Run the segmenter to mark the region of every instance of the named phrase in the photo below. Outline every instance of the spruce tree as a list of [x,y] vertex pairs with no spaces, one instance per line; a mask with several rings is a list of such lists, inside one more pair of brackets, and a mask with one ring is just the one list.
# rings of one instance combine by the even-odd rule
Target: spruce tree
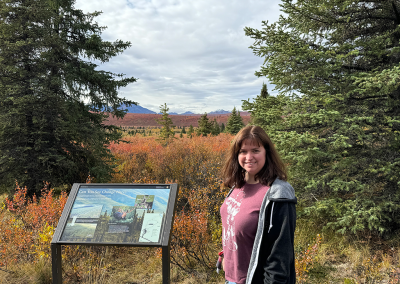
[[263,84],[260,94],[251,102],[249,101],[251,100],[243,101],[242,109],[250,111],[251,121],[252,124],[261,126],[267,131],[268,135],[273,135],[275,130],[281,130],[281,125],[283,122],[283,115],[285,106],[288,101],[287,97],[280,95],[275,97],[269,95],[266,84]]
[[266,98],[270,95],[269,94],[267,90],[267,86],[264,82],[263,84],[260,95],[258,95],[262,98]]
[[214,117],[213,123],[212,121],[212,125],[211,134],[215,136],[219,135],[221,131],[220,128],[220,127],[216,119]]
[[225,126],[223,122],[221,125],[220,131],[221,133],[225,132]]
[[186,134],[186,131],[184,126],[183,125],[181,133],[184,134]]
[[244,125],[242,117],[240,115],[239,111],[236,110],[236,107],[234,107],[231,114],[228,119],[226,127],[226,132],[232,134],[237,134],[240,130],[240,129],[244,127]]
[[206,136],[211,133],[212,129],[212,124],[209,120],[207,116],[207,113],[205,113],[205,114],[201,116],[198,122],[198,127],[196,133],[198,135]]
[[129,47],[131,43],[118,40],[114,42],[103,41],[100,36],[104,28],[97,25],[93,20],[100,12],[86,14],[74,8],[74,0],[57,1],[49,0],[5,0],[0,2],[0,145],[0,183],[8,185],[16,179],[22,184],[27,186],[29,195],[39,193],[44,181],[50,182],[52,186],[77,182],[84,182],[89,173],[99,182],[108,180],[113,170],[110,161],[112,157],[107,147],[110,142],[120,139],[121,134],[115,126],[107,126],[103,124],[106,116],[99,111],[105,110],[120,118],[125,113],[117,109],[123,104],[129,105],[133,102],[118,97],[118,89],[134,81],[134,78],[127,78],[122,74],[116,74],[100,70],[93,60],[103,63],[109,60]]
[[169,109],[166,104],[167,103],[163,103],[165,104],[160,106],[160,110],[162,115],[160,119],[157,119],[157,123],[158,123],[163,126],[162,127],[160,131],[159,139],[163,141],[168,143],[168,141],[172,138],[176,138],[174,137],[173,124],[172,119],[170,118],[168,113]]
[[[400,153],[400,35],[399,30],[400,16],[400,1],[394,1],[297,1],[283,0],[281,7],[284,14],[276,23],[270,24],[263,22],[263,30],[245,28],[246,34],[255,40],[252,48],[255,54],[263,58],[264,64],[255,75],[266,76],[282,95],[275,103],[261,107],[258,103],[259,97],[252,103],[244,105],[271,131],[273,140],[290,166],[291,181],[296,189],[302,210],[316,222],[342,233],[349,232],[357,234],[367,231],[378,234],[397,234],[400,227],[400,177],[399,173]],[[275,112],[266,118],[265,113]],[[278,112],[282,119],[277,119]]]
[[194,129],[192,125],[191,126],[190,124],[189,129],[187,133],[187,137],[192,138],[192,134],[194,133]]

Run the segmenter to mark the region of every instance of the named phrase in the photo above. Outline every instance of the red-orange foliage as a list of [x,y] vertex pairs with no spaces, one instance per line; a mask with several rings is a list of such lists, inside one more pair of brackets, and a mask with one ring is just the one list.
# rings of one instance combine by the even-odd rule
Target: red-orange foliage
[[308,245],[308,246],[303,253],[298,254],[295,260],[296,272],[297,282],[300,283],[306,283],[309,278],[308,274],[310,269],[313,268],[316,256],[317,256],[319,251],[321,242],[321,237],[318,233],[313,244]]
[[[214,266],[217,256],[217,251],[221,249],[221,240],[219,208],[223,201],[228,190],[222,186],[219,176],[225,153],[233,137],[227,133],[217,136],[185,138],[177,139],[164,147],[153,137],[128,137],[129,143],[112,144],[110,148],[115,157],[119,159],[113,182],[128,183],[170,183],[175,182],[179,184],[178,204],[173,228],[171,244],[172,248],[171,259],[174,264],[194,274],[200,266],[209,270],[214,270]],[[31,200],[26,197],[26,188],[20,188],[17,183],[17,188],[12,200],[6,199],[5,204],[0,210],[0,266],[19,261],[35,261],[41,258],[49,259],[50,241],[67,199],[65,191],[59,197],[55,197],[52,190],[44,190],[40,198],[35,197]],[[84,250],[79,247],[65,246],[63,253],[63,259],[68,259],[68,264],[73,268],[66,273],[66,277],[78,281],[84,277],[84,273],[81,261],[87,259],[89,265],[93,265],[91,254],[102,255],[106,253],[102,249]],[[308,247],[306,251],[298,256],[296,262],[296,271],[300,280],[307,279],[308,270],[312,265],[319,248],[320,238],[316,239],[315,245]],[[98,267],[100,272],[106,267]]]
[[[64,206],[67,200],[67,194],[63,191],[59,197],[54,197],[52,189],[48,190],[43,190],[40,199],[34,196],[32,200],[26,197],[27,192],[27,188],[22,188],[17,184],[15,193],[12,200],[6,198],[5,205],[1,208],[0,213],[1,228],[0,229],[0,265],[6,265],[21,260],[28,260],[33,261],[37,260],[37,256],[44,257],[50,250],[50,242],[48,240],[52,235],[62,212]],[[42,253],[44,249],[47,253]],[[46,243],[44,248],[43,242]]]
[[193,189],[187,197],[186,202],[179,212],[176,213],[173,229],[172,238],[172,253],[171,255],[172,263],[186,270],[191,270],[199,265],[207,268],[211,268],[214,261],[215,255],[213,254],[216,250],[215,245],[220,247],[220,243],[216,244],[212,242],[212,236],[209,224],[212,214],[209,207],[210,202],[210,198],[207,193],[207,190],[201,189]]
[[[130,143],[112,144],[110,148],[113,154],[119,159],[118,172],[114,177],[114,182],[152,182],[169,183],[173,181],[179,184],[178,204],[172,234],[172,251],[171,258],[173,263],[185,270],[193,273],[199,265],[208,269],[213,269],[217,256],[217,251],[221,249],[221,230],[219,209],[229,189],[223,187],[219,176],[225,153],[229,146],[233,136],[228,134],[220,134],[222,135],[205,137],[195,136],[191,139],[187,138],[176,139],[165,147],[158,143],[155,137],[131,137],[127,138]],[[320,240],[318,235],[315,244],[307,248],[305,252],[297,256],[296,263],[296,272],[300,281],[307,279],[308,271],[312,266],[318,251]]]
[[219,208],[228,190],[220,186],[221,182],[219,178],[220,171],[226,150],[229,146],[233,136],[228,134],[222,134],[217,136],[185,138],[177,139],[164,147],[153,137],[131,137],[127,138],[130,143],[111,144],[110,148],[113,154],[119,159],[118,172],[114,177],[114,182],[143,182],[144,180],[163,183],[177,182],[179,186],[178,203],[173,229],[172,244],[172,262],[184,269],[189,271],[196,266],[200,265],[209,269],[213,269],[215,253],[221,246],[220,239],[213,238],[213,222],[219,222]]
[[211,137],[204,137],[196,136],[191,139],[187,138],[176,139],[176,140],[164,147],[153,137],[130,137],[126,138],[130,143],[111,144],[110,149],[117,159],[119,159],[118,172],[114,177],[114,182],[130,182],[144,178],[150,178],[163,183],[166,179],[177,181],[182,189],[187,188],[191,189],[195,186],[207,186],[212,178],[212,184],[218,178],[223,160],[224,153],[233,137],[227,134],[222,135]]

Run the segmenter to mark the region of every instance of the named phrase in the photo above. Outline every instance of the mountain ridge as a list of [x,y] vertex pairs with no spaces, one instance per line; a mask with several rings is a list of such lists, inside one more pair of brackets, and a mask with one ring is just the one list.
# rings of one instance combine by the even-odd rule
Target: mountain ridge
[[[121,105],[120,109],[127,110],[127,113],[146,114],[161,114],[146,108],[139,105],[133,105],[129,107],[125,105]],[[226,114],[231,113],[231,111],[227,111],[222,109],[217,109],[217,110],[209,112],[207,112],[207,115],[213,115]],[[173,112],[169,112],[169,115],[203,115],[203,113],[194,113],[191,111],[187,111],[182,113]]]

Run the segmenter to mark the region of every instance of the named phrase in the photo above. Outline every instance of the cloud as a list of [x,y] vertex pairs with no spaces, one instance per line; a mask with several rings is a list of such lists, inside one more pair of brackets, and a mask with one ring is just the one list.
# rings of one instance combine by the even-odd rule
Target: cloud
[[132,45],[122,54],[101,65],[101,69],[139,78],[138,82],[120,90],[120,96],[136,101],[142,106],[158,112],[160,105],[166,103],[172,112],[183,112],[188,110],[199,113],[209,112],[218,109],[231,110],[235,106],[240,108],[242,100],[255,97],[260,92],[263,82],[267,82],[266,78],[256,78],[254,73],[263,62],[263,58],[255,57],[249,47],[254,41],[244,35],[243,27],[261,28],[261,21],[266,20],[273,22],[277,20],[279,15],[279,1],[248,0],[250,1],[224,0],[215,1],[207,0],[200,1],[186,0],[78,0],[74,6],[86,12],[102,11],[104,13],[95,19],[101,26],[109,27],[102,34],[103,39],[111,41],[119,40],[130,41]]

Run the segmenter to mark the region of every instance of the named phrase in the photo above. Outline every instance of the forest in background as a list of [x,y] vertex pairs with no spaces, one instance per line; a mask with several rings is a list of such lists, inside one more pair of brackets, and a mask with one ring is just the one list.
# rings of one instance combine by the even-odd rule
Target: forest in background
[[[157,123],[157,119],[160,118],[160,114],[140,114],[128,113],[121,119],[110,116],[106,119],[106,124],[120,126],[124,128],[131,127],[159,127],[161,126]],[[201,115],[169,115],[174,125],[178,127],[189,127],[191,124],[194,128],[198,126],[198,122]],[[227,123],[230,114],[219,114],[213,115],[207,114],[209,120],[215,120],[221,125]],[[243,122],[246,124],[250,122],[250,114],[247,112],[242,112],[241,110],[240,115],[243,119]]]

